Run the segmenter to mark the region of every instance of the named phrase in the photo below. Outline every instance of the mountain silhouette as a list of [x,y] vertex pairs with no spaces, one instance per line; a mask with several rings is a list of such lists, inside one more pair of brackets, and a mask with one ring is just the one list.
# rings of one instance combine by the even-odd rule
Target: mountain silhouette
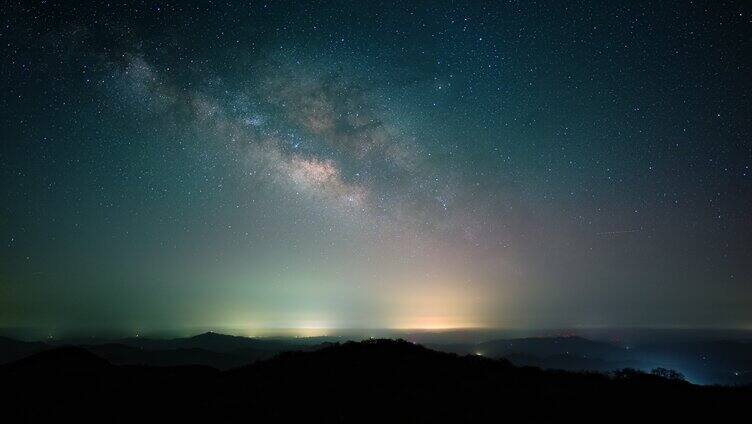
[[41,351],[68,346],[78,346],[106,359],[114,364],[129,365],[175,366],[184,365],[204,365],[223,370],[244,365],[257,360],[268,359],[283,351],[318,349],[321,342],[309,340],[305,343],[300,343],[299,339],[261,339],[227,335],[212,332],[208,332],[195,336],[182,338],[160,339],[137,337],[114,339],[81,338],[56,340],[50,344],[35,342],[24,342],[0,336],[0,364],[11,362]]
[[49,350],[0,367],[0,382],[14,390],[4,397],[4,414],[11,422],[71,418],[81,421],[97,421],[107,416],[108,421],[150,420],[165,419],[172,421],[303,420],[307,421],[456,422],[508,419],[531,422],[576,418],[580,421],[600,421],[617,414],[620,419],[696,417],[711,413],[718,420],[737,411],[743,411],[752,396],[750,387],[705,387],[629,369],[614,375],[543,370],[538,368],[513,366],[509,361],[439,352],[402,340],[370,340],[329,345],[316,350],[281,353],[273,358],[222,372],[207,367],[193,366],[160,367],[112,364],[85,349],[72,347]]
[[38,342],[26,342],[0,336],[0,364],[17,360],[38,352],[49,349],[51,347],[44,343]]
[[112,367],[108,361],[98,356],[83,348],[69,346],[65,347],[55,348],[43,351],[3,366],[7,373],[23,375],[64,376],[77,376],[83,374],[95,374],[104,372]]
[[151,350],[187,349],[196,348],[216,352],[233,353],[238,351],[277,352],[305,347],[301,344],[288,340],[263,339],[257,338],[227,335],[213,332],[206,332],[195,336],[169,339],[156,339],[140,337],[135,337],[113,340],[111,343]]
[[142,349],[114,343],[97,345],[85,345],[81,347],[105,359],[114,364],[121,365],[179,366],[192,365],[201,365],[213,367],[219,369],[228,369],[241,366],[260,358],[251,355],[247,355],[216,352],[198,348],[185,348],[156,350]]
[[567,337],[538,337],[495,340],[482,343],[477,346],[477,350],[487,356],[501,357],[513,354],[521,354],[539,357],[546,357],[558,355],[567,355],[583,357],[612,357],[625,355],[625,349],[609,343],[591,340],[575,336]]

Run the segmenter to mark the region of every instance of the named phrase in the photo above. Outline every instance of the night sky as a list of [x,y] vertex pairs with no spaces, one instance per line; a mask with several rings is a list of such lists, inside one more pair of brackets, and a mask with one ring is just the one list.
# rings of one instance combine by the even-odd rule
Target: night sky
[[0,47],[0,327],[38,328],[47,331],[116,329],[131,332],[189,328],[234,329],[248,336],[285,328],[306,335],[347,328],[436,329],[468,327],[545,328],[626,326],[752,328],[752,5],[748,2],[514,2],[101,2],[20,2],[2,4]]

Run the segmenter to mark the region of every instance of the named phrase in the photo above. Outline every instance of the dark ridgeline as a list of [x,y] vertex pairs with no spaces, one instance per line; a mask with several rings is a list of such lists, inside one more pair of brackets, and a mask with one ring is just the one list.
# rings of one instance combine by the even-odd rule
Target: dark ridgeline
[[[573,336],[540,337],[496,339],[480,343],[470,342],[460,343],[438,338],[420,344],[438,351],[455,353],[459,355],[476,354],[491,358],[504,358],[516,365],[571,371],[593,371],[606,373],[625,368],[633,368],[647,370],[660,367],[677,369],[685,373],[688,380],[696,384],[752,385],[752,342],[745,336],[736,340],[714,340],[710,338],[695,340],[662,338],[660,342],[651,340],[625,345]],[[34,353],[60,346],[72,345],[82,347],[116,365],[140,365],[163,366],[204,365],[223,370],[234,368],[260,360],[269,359],[280,352],[318,349],[333,341],[344,341],[345,338],[332,337],[318,338],[248,338],[208,332],[197,336],[169,339],[159,339],[140,337],[107,339],[89,338],[50,340],[46,343],[36,342],[28,343],[0,337],[0,364],[20,359]]]
[[49,349],[51,347],[45,343],[37,342],[24,342],[5,337],[0,336],[0,364],[17,360],[38,352]]
[[176,366],[191,365],[204,365],[223,370],[237,367],[262,359],[268,359],[281,352],[293,350],[305,350],[317,348],[320,344],[296,343],[294,339],[262,339],[227,335],[211,332],[207,332],[196,336],[171,339],[159,339],[139,337],[112,339],[98,339],[94,338],[68,339],[46,343],[40,342],[24,342],[5,337],[0,337],[0,364],[6,363],[23,358],[32,354],[62,346],[77,346],[95,354],[113,364],[124,365]]
[[405,341],[371,340],[330,345],[317,350],[282,353],[271,359],[226,371],[203,366],[157,367],[112,364],[83,348],[67,347],[48,350],[0,367],[0,380],[6,390],[2,398],[3,414],[11,420],[5,422],[73,419],[77,421],[150,421],[157,418],[175,421],[231,421],[266,422],[273,419],[295,419],[309,421],[460,422],[523,419],[529,421],[570,419],[602,422],[630,417],[636,419],[698,417],[713,413],[716,419],[736,411],[742,412],[752,399],[752,389],[745,388],[695,386],[675,378],[666,369],[662,376],[626,370],[613,376],[591,373],[576,373],[515,366],[506,361],[470,355],[462,356],[434,351]]
[[516,365],[573,371],[594,371],[606,373],[625,368],[648,369],[661,368],[674,368],[686,373],[687,379],[697,384],[752,385],[752,341],[747,334],[736,335],[734,339],[718,339],[718,334],[708,334],[694,338],[679,334],[664,334],[657,339],[649,337],[641,340],[633,340],[629,343],[621,343],[593,340],[575,336],[534,337],[491,340],[479,343],[445,345],[440,343],[433,343],[428,346],[441,351],[448,351],[460,354],[476,353],[493,358],[504,358]]

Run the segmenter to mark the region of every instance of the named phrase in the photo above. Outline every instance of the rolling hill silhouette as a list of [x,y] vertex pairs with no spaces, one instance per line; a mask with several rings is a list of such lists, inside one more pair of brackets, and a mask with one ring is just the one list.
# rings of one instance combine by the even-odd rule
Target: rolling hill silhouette
[[318,343],[298,343],[296,339],[261,339],[227,335],[210,332],[195,336],[171,339],[155,339],[139,337],[100,340],[91,338],[58,340],[50,343],[20,341],[0,336],[0,364],[11,362],[38,352],[66,346],[77,346],[96,354],[114,364],[125,365],[175,366],[188,365],[204,365],[223,370],[240,366],[262,359],[268,359],[283,351],[317,349],[322,345]]
[[100,345],[85,345],[81,347],[117,365],[179,366],[190,365],[201,365],[213,367],[219,369],[228,369],[241,366],[258,359],[272,356],[271,352],[266,356],[249,354],[247,355],[216,352],[198,348],[186,348],[155,350],[136,348],[120,344],[109,343]]
[[624,354],[624,349],[609,343],[591,340],[575,336],[567,337],[538,337],[495,340],[477,344],[477,349],[485,355],[495,357],[518,353],[544,357],[559,355],[602,357],[612,357]]
[[[507,359],[515,365],[572,371],[594,371],[606,373],[628,367],[645,370],[661,367],[677,369],[683,372],[690,381],[700,384],[752,385],[752,343],[748,340],[695,340],[669,339],[659,342],[652,341],[640,344],[622,345],[572,336],[562,337],[541,337],[498,339],[480,343],[441,343],[439,337],[427,346],[435,350],[463,355],[474,354],[497,359]],[[113,339],[90,338],[51,340],[44,342],[26,342],[0,337],[0,364],[10,362],[44,350],[70,345],[82,347],[117,365],[140,365],[163,366],[203,365],[225,370],[272,357],[281,352],[301,350],[305,351],[319,349],[338,339],[334,337],[322,338],[249,338],[208,332],[197,336],[169,339],[156,339],[140,337]]]
[[38,352],[49,349],[51,347],[41,342],[25,342],[5,337],[0,336],[0,364],[17,360]]
[[47,375],[68,374],[74,375],[85,372],[100,372],[113,366],[106,360],[85,349],[77,347],[62,347],[43,351],[19,360],[8,365],[5,368],[8,372],[22,374],[30,373]]
[[72,347],[52,349],[0,367],[0,378],[6,388],[13,388],[3,399],[5,416],[26,422],[71,417],[83,421],[95,420],[124,421],[143,418],[191,421],[217,421],[288,419],[315,421],[464,422],[480,419],[516,418],[525,421],[542,421],[575,417],[582,421],[600,421],[609,416],[668,418],[713,413],[716,418],[744,408],[752,397],[750,388],[704,387],[633,371],[613,376],[590,373],[575,373],[514,366],[510,362],[471,355],[462,356],[435,351],[405,341],[370,340],[331,345],[317,350],[281,353],[273,358],[223,372],[200,366],[158,367],[111,364],[85,349]]
[[133,347],[155,350],[188,349],[195,348],[216,352],[232,353],[240,350],[265,352],[277,352],[294,348],[302,348],[303,345],[286,340],[265,339],[228,335],[212,332],[206,332],[195,336],[170,339],[157,339],[138,337],[112,340],[112,343]]
[[479,344],[474,347],[475,353],[494,358],[504,358],[516,365],[573,371],[590,371],[607,372],[623,368],[647,368],[644,364],[639,361],[635,352],[607,342],[596,341],[574,336],[566,337],[539,337],[493,340]]

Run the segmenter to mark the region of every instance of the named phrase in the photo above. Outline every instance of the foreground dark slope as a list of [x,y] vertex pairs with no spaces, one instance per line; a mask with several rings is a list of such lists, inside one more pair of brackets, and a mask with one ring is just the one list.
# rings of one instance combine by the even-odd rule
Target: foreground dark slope
[[570,417],[582,420],[664,416],[668,417],[730,414],[752,400],[750,389],[701,387],[644,375],[629,376],[613,379],[603,375],[566,373],[514,367],[505,361],[436,352],[404,341],[379,340],[330,346],[317,351],[284,353],[272,359],[224,372],[205,367],[160,367],[116,366],[81,348],[63,348],[40,353],[0,368],[0,378],[7,393],[1,398],[5,415],[34,421],[65,416],[88,421],[166,418],[171,420],[256,421],[272,418],[297,418],[309,421],[348,421],[377,419],[387,421],[464,421],[475,419],[523,418],[534,421]]

